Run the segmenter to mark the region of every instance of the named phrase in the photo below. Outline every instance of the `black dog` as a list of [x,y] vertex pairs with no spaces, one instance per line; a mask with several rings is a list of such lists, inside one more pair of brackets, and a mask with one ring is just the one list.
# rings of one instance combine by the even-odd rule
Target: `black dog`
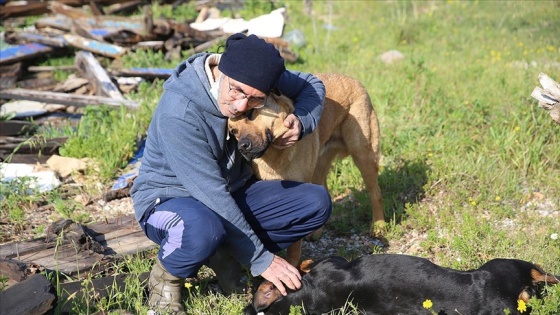
[[509,309],[510,314],[528,314],[531,309],[524,310],[525,303],[533,296],[540,297],[538,283],[559,284],[558,278],[543,271],[539,266],[525,261],[512,259],[493,259],[476,270],[466,271],[454,270],[438,266],[426,259],[411,256],[394,254],[379,254],[360,257],[350,262],[340,257],[331,257],[312,264],[309,272],[302,277],[302,288],[297,291],[291,291],[284,298],[271,282],[265,281],[260,285],[253,298],[253,304],[245,308],[245,314],[289,314],[290,306],[302,306],[306,314],[323,314],[335,309],[339,309],[349,302],[364,314],[437,314],[489,315],[504,314],[504,309]]

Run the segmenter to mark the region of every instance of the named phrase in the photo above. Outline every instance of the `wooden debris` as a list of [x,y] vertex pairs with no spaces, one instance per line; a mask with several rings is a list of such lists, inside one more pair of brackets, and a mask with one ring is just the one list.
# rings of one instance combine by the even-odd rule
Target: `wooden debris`
[[20,62],[18,62],[8,65],[4,65],[0,66],[0,90],[15,87],[17,81],[21,75],[21,66],[22,66]]
[[42,44],[53,47],[58,47],[62,48],[67,46],[67,42],[61,35],[57,36],[47,36],[39,33],[27,32],[17,32],[13,33],[13,37],[18,40],[26,42],[33,42]]
[[35,58],[54,51],[55,49],[52,47],[37,43],[29,43],[11,47],[9,47],[0,51],[0,65],[2,65]]
[[127,49],[119,46],[106,43],[91,39],[88,39],[77,35],[67,34],[63,37],[71,46],[98,54],[104,56],[114,58],[120,57],[127,52]]
[[111,98],[118,100],[123,100],[125,99],[119,90],[113,83],[110,77],[94,56],[90,52],[80,51],[76,55],[75,62],[76,60],[76,65],[83,77],[87,78],[91,84],[92,84],[97,95],[105,96]]
[[26,69],[30,72],[49,72],[58,70],[69,71],[73,71],[78,69],[74,66],[30,66]]
[[28,121],[18,120],[8,120],[6,121],[0,120],[0,136],[16,136],[20,135],[34,131],[37,127],[32,123]]
[[0,307],[3,315],[19,315],[23,314],[36,315],[40,315],[45,314],[53,308],[54,308],[57,298],[55,288],[45,276],[41,274],[36,274],[27,278],[27,279],[8,288],[0,293]]
[[141,77],[149,79],[153,79],[157,78],[162,79],[166,79],[171,76],[174,70],[173,69],[157,68],[131,68],[129,69],[115,69],[109,70],[113,76],[130,77]]
[[133,215],[128,215],[123,217],[93,224],[84,227],[93,239],[105,248],[104,253],[96,253],[89,250],[80,252],[76,252],[73,245],[67,244],[57,246],[57,239],[52,237],[23,242],[13,242],[0,245],[0,259],[16,259],[27,263],[32,262],[47,270],[57,271],[70,275],[84,275],[90,271],[96,272],[115,259],[121,257],[153,249],[157,245],[147,238],[136,221]]
[[[4,19],[10,17],[38,15],[49,12],[49,3],[53,1],[28,0],[23,2],[17,1],[9,2],[5,5],[0,6],[0,18]],[[73,6],[78,7],[91,3],[89,0],[57,0],[59,2]],[[123,3],[129,0],[95,0],[97,5],[108,5],[118,3]]]
[[559,84],[544,73],[540,73],[538,77],[541,84],[544,88],[536,87],[531,94],[532,97],[539,101],[539,107],[542,107],[547,111],[555,123],[560,124],[560,84]]
[[20,282],[26,279],[28,275],[26,271],[28,266],[24,263],[16,260],[10,260],[2,259],[0,262],[0,274],[7,278],[6,283],[8,287],[12,285]]
[[139,107],[139,103],[131,100],[121,99],[114,99],[106,97],[96,96],[76,95],[63,93],[49,92],[44,92],[26,89],[21,89],[17,88],[15,89],[9,89],[0,91],[0,98],[5,99],[19,99],[32,100],[42,102],[70,105],[81,107],[93,105],[102,105],[119,106],[123,105],[131,109],[135,109]]

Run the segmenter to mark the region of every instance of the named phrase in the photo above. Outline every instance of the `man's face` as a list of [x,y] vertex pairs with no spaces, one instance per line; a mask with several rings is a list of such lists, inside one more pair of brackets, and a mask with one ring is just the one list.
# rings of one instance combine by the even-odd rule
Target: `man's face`
[[266,102],[267,95],[259,90],[230,78],[224,75],[220,82],[218,98],[218,103],[220,107],[220,110],[224,116],[231,118],[239,116],[252,109],[262,107]]

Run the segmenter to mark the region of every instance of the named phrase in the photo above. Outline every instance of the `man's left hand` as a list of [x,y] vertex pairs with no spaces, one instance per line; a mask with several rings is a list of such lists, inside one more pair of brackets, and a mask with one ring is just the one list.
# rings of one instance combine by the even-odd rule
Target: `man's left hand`
[[283,136],[275,140],[272,144],[274,148],[282,150],[289,147],[297,142],[299,138],[302,128],[300,120],[293,114],[289,114],[284,121],[284,126],[290,129],[287,132],[283,134]]

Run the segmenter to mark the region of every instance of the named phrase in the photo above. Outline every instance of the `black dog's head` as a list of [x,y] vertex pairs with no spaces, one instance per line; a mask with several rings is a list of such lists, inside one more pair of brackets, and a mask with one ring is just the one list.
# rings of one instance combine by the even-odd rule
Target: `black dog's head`
[[341,266],[349,263],[344,257],[332,256],[316,262],[309,260],[304,261],[297,267],[302,275],[302,286],[298,291],[288,290],[288,296],[283,296],[277,288],[270,281],[265,281],[260,284],[253,297],[253,303],[245,307],[244,312],[245,315],[252,315],[263,314],[267,315],[290,314],[290,306],[301,306],[305,307],[304,301],[312,300],[310,296],[316,294],[313,290],[313,279],[317,277],[317,274],[329,274],[322,269],[331,269],[336,266]]
[[541,294],[543,285],[555,285],[560,283],[559,278],[544,271],[540,266],[526,261],[513,259],[493,259],[480,267],[479,270],[485,270],[490,272],[499,283],[503,292],[508,292],[512,296],[518,295],[518,299],[527,303],[533,295],[538,298],[542,298]]

